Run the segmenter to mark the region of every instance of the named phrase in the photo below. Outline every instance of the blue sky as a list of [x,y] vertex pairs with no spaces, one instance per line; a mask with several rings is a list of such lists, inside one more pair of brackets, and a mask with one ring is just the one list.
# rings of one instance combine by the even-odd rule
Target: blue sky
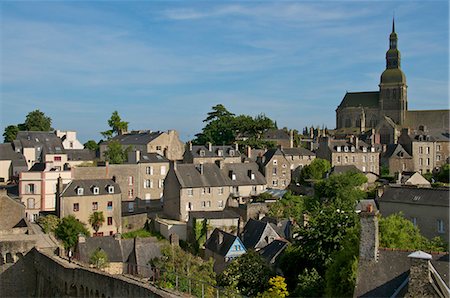
[[216,104],[221,103],[236,114],[256,115],[262,112],[278,122],[278,126],[301,129],[307,125],[325,125],[333,129],[335,125],[335,109],[347,91],[364,91],[377,90],[380,76],[385,67],[385,59],[393,12],[395,16],[403,69],[407,77],[409,109],[448,109],[449,51],[449,7],[447,1],[400,1],[392,2],[370,1],[329,1],[325,2],[299,1],[254,1],[155,2],[151,1],[77,2],[10,1],[1,3],[1,62],[1,108],[0,130],[9,125],[23,122],[27,113],[38,108],[53,119],[53,127],[62,130],[77,130],[81,141],[101,138],[99,132],[108,129],[107,120],[114,110],[118,110],[123,119],[130,122],[129,129],[178,130],[183,140],[188,140],[201,130],[206,113]]

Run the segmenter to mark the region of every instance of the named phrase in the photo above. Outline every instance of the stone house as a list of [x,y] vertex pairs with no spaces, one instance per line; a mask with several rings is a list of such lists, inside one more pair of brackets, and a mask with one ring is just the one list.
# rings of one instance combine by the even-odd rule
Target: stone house
[[[33,222],[37,219],[40,211],[56,211],[56,196],[58,179],[60,176],[64,183],[69,183],[73,177],[71,171],[63,170],[62,171],[60,166],[54,167],[54,162],[48,162],[46,163],[35,163],[29,171],[20,173],[19,178],[19,196],[22,202],[26,207],[26,215],[27,219]],[[56,158],[57,156],[52,157]]]
[[386,146],[386,151],[381,154],[380,160],[380,164],[384,166],[388,167],[390,174],[400,173],[404,171],[413,171],[414,167],[414,161],[412,156],[405,150],[401,144],[390,144]]
[[447,297],[450,295],[449,286],[449,257],[448,253],[436,253],[430,254],[420,251],[416,252],[401,250],[379,248],[378,223],[377,211],[374,212],[372,208],[368,208],[360,213],[361,231],[360,236],[359,257],[355,287],[353,297]]
[[104,154],[110,141],[117,141],[122,145],[123,149],[132,148],[130,149],[146,153],[155,153],[163,156],[170,160],[183,160],[184,145],[179,138],[178,132],[174,130],[170,130],[166,132],[156,131],[158,132],[146,131],[133,131],[118,135],[111,139],[111,140],[100,143],[100,158],[104,159]]
[[362,172],[370,172],[379,175],[379,157],[380,153],[378,148],[374,145],[370,145],[362,141],[355,137],[352,136],[348,139],[332,139],[328,137],[320,139],[319,147],[316,153],[317,158],[327,159],[331,164],[331,166],[354,165]]
[[448,243],[449,239],[448,233],[449,231],[449,197],[450,193],[448,188],[422,188],[402,186],[396,186],[392,185],[385,189],[379,200],[380,213],[385,217],[396,213],[402,212],[406,218],[412,221],[420,230],[422,235],[430,239],[439,236]]
[[292,131],[288,132],[282,129],[269,129],[263,133],[261,137],[261,140],[274,142],[276,146],[278,146],[282,148],[292,148],[293,146],[293,133]]
[[186,163],[200,164],[205,163],[213,163],[220,160],[226,163],[241,163],[241,155],[237,143],[233,146],[229,145],[219,146],[213,146],[210,142],[205,146],[196,146],[189,142],[188,148],[185,152],[183,158],[183,162]]
[[[63,185],[62,179],[59,179],[58,199],[57,200],[58,206],[57,213],[60,218],[70,215],[74,216],[80,221],[86,224],[86,228],[94,235],[99,236],[113,235],[122,231],[121,216],[121,191],[119,185],[110,179],[102,179],[72,180],[68,185]],[[92,227],[88,224],[90,215],[94,212],[103,212],[105,221],[96,234]]]
[[266,177],[269,188],[278,189],[286,189],[289,185],[291,181],[291,174],[290,163],[284,155],[280,149],[269,149],[260,157],[257,160],[260,170],[264,175]]
[[403,173],[398,173],[396,183],[397,184],[403,185],[420,187],[431,188],[431,183],[420,174],[417,172],[401,172]]
[[249,221],[247,222],[241,235],[241,238],[244,244],[247,249],[253,249],[257,251],[265,247],[274,241],[274,240],[282,238],[276,231],[276,229],[268,222],[261,221],[259,220],[249,219]]
[[56,130],[55,132],[56,136],[60,138],[64,149],[74,149],[79,150],[84,149],[84,147],[82,143],[77,139],[77,132],[75,131],[66,131]]
[[288,161],[291,172],[291,176],[292,180],[298,179],[301,171],[303,167],[310,164],[316,158],[316,154],[309,150],[301,147],[295,148],[283,148],[282,151],[285,157]]
[[97,160],[96,156],[96,152],[88,149],[65,149],[65,153],[67,154],[67,164],[69,168],[72,168],[78,166],[93,166],[95,161]]
[[212,233],[205,243],[205,259],[214,258],[214,270],[216,274],[220,274],[227,266],[232,260],[246,253],[246,249],[239,237],[216,228]]
[[2,183],[18,179],[20,173],[28,170],[27,164],[25,158],[22,153],[14,151],[11,143],[0,144],[0,182]]
[[170,218],[182,221],[188,221],[190,211],[220,211],[224,209],[228,200],[232,197],[240,201],[246,197],[257,195],[265,190],[266,186],[266,180],[259,171],[256,163],[224,164],[222,161],[217,163],[208,163],[196,165],[192,164],[173,164],[165,180],[164,187],[164,213]]
[[20,201],[10,198],[7,194],[6,189],[0,189],[0,208],[1,212],[0,221],[0,234],[4,234],[4,231],[10,231],[14,229],[19,223],[25,219],[25,207]]

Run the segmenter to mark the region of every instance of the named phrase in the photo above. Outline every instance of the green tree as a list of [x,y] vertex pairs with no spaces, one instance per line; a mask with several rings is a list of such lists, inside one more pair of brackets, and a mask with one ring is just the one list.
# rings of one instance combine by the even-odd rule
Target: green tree
[[119,111],[114,111],[108,121],[108,125],[109,125],[111,129],[100,133],[102,134],[102,135],[108,139],[109,139],[116,135],[120,135],[127,131],[129,122],[123,121],[122,120],[118,112]]
[[42,216],[37,219],[37,222],[42,228],[45,233],[53,232],[54,233],[58,225],[61,221],[57,216],[50,214],[46,216]]
[[100,248],[98,248],[91,254],[89,260],[90,264],[94,265],[96,268],[101,269],[105,268],[109,266],[109,262],[107,253],[103,250]]
[[120,164],[124,163],[127,159],[127,155],[129,150],[130,150],[130,147],[126,149],[123,149],[122,146],[119,141],[115,140],[111,140],[108,144],[107,146],[107,150],[104,152],[104,156],[106,160],[110,162],[112,164]]
[[310,165],[305,166],[302,170],[300,174],[300,180],[304,182],[304,181],[312,179],[313,180],[319,180],[323,178],[324,178],[325,174],[331,169],[331,165],[330,162],[324,159],[317,158],[312,161]]
[[287,290],[287,285],[285,282],[285,278],[281,276],[275,276],[271,278],[270,278],[268,282],[268,283],[270,287],[269,289],[262,293],[258,294],[257,298],[282,298],[286,297],[290,294]]
[[10,125],[6,127],[4,132],[3,134],[5,143],[9,142],[13,142],[16,138],[17,134],[19,130],[19,128],[15,125]]
[[315,268],[309,269],[305,268],[298,276],[297,280],[297,284],[295,290],[293,294],[294,297],[319,297],[323,295],[324,289],[324,280]]
[[52,121],[50,117],[48,117],[42,112],[38,110],[37,110],[30,112],[26,117],[24,125],[26,131],[49,131],[53,130],[51,127],[51,123]]
[[304,204],[304,197],[292,194],[289,190],[281,199],[274,203],[269,205],[268,215],[279,219],[284,218],[292,218],[299,222],[301,221],[302,216],[305,209]]
[[437,176],[439,182],[449,183],[450,173],[450,165],[448,164],[446,164],[442,166]]
[[258,292],[263,292],[269,287],[268,281],[272,274],[270,269],[260,254],[250,249],[247,253],[240,256],[232,261],[228,266],[218,277],[218,284],[225,287],[232,287],[245,296],[255,296]]
[[105,216],[104,218],[103,212],[99,211],[94,211],[89,217],[88,221],[94,230],[97,235],[98,231],[105,221]]
[[81,222],[72,215],[70,215],[63,218],[55,230],[56,237],[62,241],[66,249],[74,248],[77,243],[78,239],[78,235],[81,234],[87,236],[91,235],[87,229],[86,230],[85,224]]
[[234,114],[228,111],[222,104],[219,104],[213,107],[212,106],[212,111],[208,113],[206,118],[202,121],[206,123],[206,124],[201,133],[197,134],[194,143],[201,144],[205,144],[210,142],[214,145],[230,144],[234,142],[235,138],[234,118]]
[[85,143],[84,144],[84,148],[87,149],[88,149],[92,151],[97,151],[99,148],[99,146],[95,140],[89,140]]

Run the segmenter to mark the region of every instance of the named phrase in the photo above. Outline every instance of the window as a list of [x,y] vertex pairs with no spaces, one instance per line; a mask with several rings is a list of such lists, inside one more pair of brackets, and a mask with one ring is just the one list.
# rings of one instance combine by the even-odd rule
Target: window
[[232,180],[236,180],[236,174],[232,173],[231,177],[232,175],[231,179],[232,177]]
[[128,212],[133,212],[134,210],[134,202],[129,202],[128,205]]
[[162,149],[162,147],[160,146],[156,146],[156,150],[161,151]]
[[362,162],[364,162],[364,164],[367,160],[366,156],[362,156]]
[[255,193],[256,193],[257,189],[257,186],[252,186],[252,192]]
[[199,157],[204,157],[205,155],[205,150],[200,150],[199,155],[201,156]]
[[128,198],[133,198],[134,194],[134,193],[133,189],[129,189],[128,192]]
[[97,195],[98,193],[99,195],[99,187],[93,187],[93,194]]
[[201,207],[204,208],[206,207],[206,201],[201,201]]
[[423,153],[423,147],[420,146],[418,149],[420,155],[421,154]]
[[337,163],[341,163],[341,156],[337,156]]
[[286,168],[287,166],[288,165],[284,164],[283,163],[282,168]]
[[445,232],[444,221],[440,219],[438,219],[437,222],[437,229],[438,233],[443,233]]
[[93,202],[92,205],[92,210],[98,210],[98,202]]
[[430,154],[430,147],[426,147],[426,154]]
[[35,199],[33,198],[28,198],[27,201],[27,208],[30,209],[34,209],[35,207]]
[[277,165],[277,160],[273,160],[273,165]]
[[146,166],[146,174],[149,175],[153,175],[153,167],[152,166],[148,166],[147,168]]
[[426,165],[430,165],[430,158],[427,158],[426,161]]
[[223,187],[219,187],[218,190],[218,194],[221,195],[222,195],[224,190]]
[[344,163],[348,163],[348,156],[345,156],[344,159]]
[[234,156],[235,154],[235,152],[232,148],[230,151],[229,149],[229,154],[230,156]]
[[282,180],[282,186],[286,186],[286,180]]
[[367,147],[362,147],[362,150],[364,153],[367,152]]
[[161,175],[165,175],[166,173],[166,166],[161,166],[160,171]]
[[223,151],[222,150],[218,150],[218,156],[221,156],[219,157],[223,156]]
[[186,204],[186,211],[191,211],[192,209],[192,204],[193,203],[189,202],[187,203]]
[[148,179],[144,180],[144,188],[150,188],[154,187],[152,185],[152,180]]
[[406,165],[404,162],[402,165],[402,170],[405,171],[406,169]]
[[362,166],[362,172],[365,172],[366,171],[366,167],[364,166]]
[[158,182],[158,188],[163,188],[164,180],[165,179],[159,179]]
[[239,187],[237,186],[233,186],[232,189],[233,194],[238,195],[239,195]]
[[113,223],[113,218],[111,217],[107,217],[107,225],[112,225]]
[[341,147],[339,146],[337,146],[336,149],[337,152],[341,152]]
[[219,208],[223,208],[223,201],[221,200],[218,201],[218,206]]
[[441,155],[436,155],[436,161],[441,161]]
[[61,161],[61,156],[54,156],[54,161]]
[[440,151],[441,150],[441,146],[440,145],[436,145],[436,151]]
[[251,180],[255,180],[255,174],[253,173],[251,173]]
[[355,152],[355,147],[353,145],[351,148],[351,152]]
[[188,188],[187,191],[187,195],[189,196],[193,196],[193,189],[192,188]]
[[202,188],[202,194],[206,194],[204,193],[209,194],[211,193],[211,188],[209,187],[206,187]]
[[113,206],[113,202],[112,201],[108,201],[107,204],[107,210],[110,211],[112,210]]
[[27,185],[27,189],[26,189],[28,194],[34,194],[35,190],[35,185],[33,184],[29,184]]
[[370,171],[373,172],[374,172],[375,168],[374,169],[374,165],[370,165]]
[[421,158],[419,158],[419,165],[423,165],[423,159]]
[[272,173],[273,175],[277,175],[277,168],[275,167],[273,168],[272,169]]
[[347,146],[344,146],[344,152],[348,152],[349,151]]
[[133,184],[133,176],[129,176],[128,179],[128,185],[132,186]]
[[370,162],[374,162],[374,157],[372,154],[370,157]]
[[73,148],[73,142],[69,142],[69,147],[72,148]]
[[207,201],[206,203],[206,207],[210,208],[211,206],[211,201]]
[[79,203],[74,203],[73,206],[73,211],[75,212],[79,211]]
[[114,235],[114,233],[115,232],[111,231],[109,233],[110,236]]
[[113,194],[114,192],[114,186],[110,186],[112,185],[108,186],[108,193]]
[[272,186],[278,186],[278,180],[273,180],[272,182]]
[[83,195],[84,191],[85,190],[81,187],[78,187],[77,190],[77,195]]

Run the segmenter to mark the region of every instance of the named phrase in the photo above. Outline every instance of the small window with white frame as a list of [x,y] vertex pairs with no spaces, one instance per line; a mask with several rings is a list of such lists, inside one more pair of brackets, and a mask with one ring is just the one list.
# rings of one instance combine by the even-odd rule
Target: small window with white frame
[[187,195],[189,196],[193,196],[193,189],[192,188],[188,188],[187,191]]
[[108,193],[113,194],[114,192],[114,186],[110,185],[108,187]]
[[224,188],[223,187],[219,187],[218,190],[218,194],[221,195],[223,194],[224,190]]
[[223,208],[223,201],[221,200],[218,201],[218,206],[219,208]]
[[438,233],[445,233],[445,229],[444,222],[442,219],[438,219],[437,222],[437,229]]
[[77,195],[83,195],[84,193],[84,189],[82,187],[78,187],[77,190]]
[[277,165],[277,160],[275,160],[277,159],[273,160],[273,165]]
[[99,193],[99,187],[95,186],[93,188],[93,193],[94,195],[98,195]]

